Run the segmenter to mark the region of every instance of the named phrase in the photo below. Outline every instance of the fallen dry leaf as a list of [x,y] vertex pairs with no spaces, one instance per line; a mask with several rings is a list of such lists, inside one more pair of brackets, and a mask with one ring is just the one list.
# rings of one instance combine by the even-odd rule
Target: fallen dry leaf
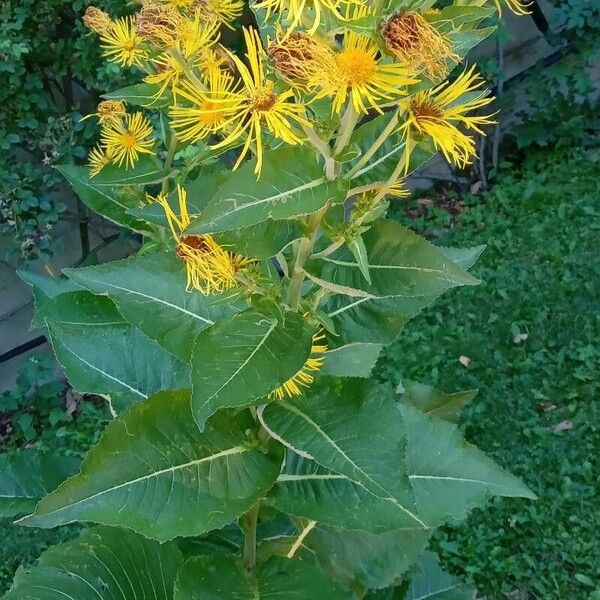
[[546,403],[541,403],[543,404],[539,404],[539,407],[542,412],[550,412],[558,408],[558,406],[554,404]]
[[519,344],[527,340],[528,338],[528,334],[526,333],[521,333],[517,335],[516,335],[513,340],[515,344]]
[[459,362],[462,366],[467,367],[469,366],[471,362],[471,358],[467,357],[468,356],[461,355],[458,360],[459,360]]
[[574,429],[573,428],[573,423],[569,420],[564,420],[559,423],[554,427],[554,431],[557,432]]

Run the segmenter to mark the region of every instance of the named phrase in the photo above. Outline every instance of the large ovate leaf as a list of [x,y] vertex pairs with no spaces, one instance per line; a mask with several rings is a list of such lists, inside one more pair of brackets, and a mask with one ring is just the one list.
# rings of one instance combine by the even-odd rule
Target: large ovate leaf
[[284,471],[279,476],[276,483],[267,496],[266,502],[284,513],[317,521],[321,524],[337,527],[379,533],[402,529],[406,527],[406,516],[403,511],[399,511],[396,503],[392,500],[374,495],[362,485],[345,476],[323,467],[314,461],[300,456],[288,449]]
[[442,570],[438,561],[437,555],[432,552],[425,552],[418,563],[414,566],[409,588],[404,599],[409,600],[472,600],[475,596],[475,590],[466,584]]
[[401,393],[398,400],[404,404],[413,406],[426,413],[448,421],[456,421],[460,415],[462,410],[478,393],[477,389],[468,390],[454,393],[445,393],[430,386],[410,380],[403,380],[401,384]]
[[199,335],[196,341],[192,362],[192,410],[198,426],[202,429],[207,418],[219,408],[251,405],[269,394],[301,369],[311,352],[313,330],[299,314],[290,312],[282,316],[268,311],[252,309],[219,322]]
[[120,312],[126,320],[182,360],[186,361],[190,359],[195,338],[202,331],[224,316],[233,314],[240,309],[234,305],[238,295],[234,293],[205,296],[199,293],[186,291],[186,280],[183,263],[172,253],[160,253],[148,255],[140,255],[106,264],[78,269],[65,270],[71,280],[97,294],[107,294],[115,301]]
[[0,517],[9,517],[26,512],[31,512],[40,499],[54,489],[68,477],[75,472],[80,461],[74,457],[52,454],[42,454],[32,450],[22,450],[11,454],[0,454]]
[[84,531],[74,540],[52,547],[44,552],[35,566],[18,571],[11,589],[3,598],[7,600],[172,600],[175,578],[183,561],[181,553],[175,543],[160,544],[128,531],[107,527],[96,527]]
[[[324,308],[340,335],[338,343],[366,342],[387,344],[395,339],[406,322],[430,304],[445,291],[457,286],[474,285],[480,282],[432,244],[394,221],[379,221],[364,237],[369,257],[372,284],[367,284],[351,252],[346,247],[323,259],[320,278],[348,291],[332,297]],[[314,263],[312,268],[321,267],[320,263]]]
[[84,204],[97,213],[119,225],[129,228],[142,233],[146,233],[151,230],[150,226],[144,221],[129,214],[128,210],[139,205],[140,198],[137,192],[130,190],[99,183],[95,178],[91,178],[87,168],[73,165],[64,165],[57,167],[61,174],[67,179],[74,191]]
[[133,406],[107,426],[98,444],[92,448],[82,464],[80,473],[64,482],[59,488],[40,502],[34,514],[20,521],[27,526],[50,527],[75,521],[87,521],[125,527],[159,541],[166,541],[178,536],[195,536],[225,525],[247,511],[272,486],[279,472],[282,457],[275,449],[267,451],[246,435],[255,425],[249,414],[221,411],[209,421],[203,434],[199,431],[191,415],[188,392],[170,392],[159,393],[147,401]]
[[133,168],[127,168],[113,164],[107,166],[98,174],[90,179],[97,185],[103,187],[107,186],[111,187],[120,186],[137,186],[161,183],[165,177],[169,175],[169,170],[162,167],[156,157],[146,154],[140,156]]
[[186,232],[195,234],[215,233],[258,224],[270,218],[275,221],[312,213],[324,207],[328,201],[339,202],[344,201],[346,190],[341,181],[330,182],[324,177],[322,167],[316,160],[314,152],[308,148],[298,147],[282,148],[271,153],[258,181],[254,172],[254,163],[250,161],[237,170],[219,190],[197,220],[193,221]]
[[62,325],[85,326],[128,326],[112,301],[106,297],[96,296],[86,290],[80,288],[76,291],[63,293],[53,299],[46,304],[44,312],[45,319],[53,324],[59,323]]
[[332,349],[325,354],[325,363],[322,370],[322,374],[340,377],[370,377],[373,369],[383,348],[381,344],[359,343],[355,343]]
[[473,247],[465,248],[459,248],[439,246],[437,248],[446,256],[456,264],[467,270],[471,268],[486,249],[486,244]]
[[42,327],[45,325],[45,316],[44,312],[45,308],[50,301],[57,296],[64,293],[80,289],[78,285],[64,277],[46,277],[30,271],[19,270],[17,273],[21,279],[32,287],[34,301],[35,311],[31,324],[31,328]]
[[203,556],[190,559],[184,565],[176,581],[174,600],[297,600],[301,598],[309,598],[313,600],[350,600],[354,597],[351,592],[313,566],[297,559],[286,559],[275,557],[265,563],[257,565],[255,571],[249,574],[244,571],[240,561],[224,556]]
[[190,384],[189,366],[180,361],[137,329],[125,323],[118,325],[99,325],[92,323],[67,324],[49,322],[48,329],[52,345],[57,358],[63,367],[72,386],[80,392],[101,394],[110,396],[113,408],[118,411],[132,403],[147,399],[151,395],[162,390],[182,388],[188,388]]
[[[415,501],[408,477],[405,458],[406,454],[407,432],[394,400],[392,391],[388,386],[363,379],[339,379],[324,378],[302,396],[269,404],[261,411],[260,416],[265,427],[290,448],[317,461],[321,465],[344,476],[373,495],[388,502],[387,514],[395,513],[394,528],[426,528],[424,521],[418,516]],[[365,500],[363,495],[354,500],[357,507]]]
[[413,487],[419,513],[433,528],[451,519],[463,519],[470,509],[484,503],[493,495],[534,499],[535,495],[519,479],[507,472],[474,446],[465,442],[456,425],[425,414],[411,406],[399,404],[398,408],[404,420],[408,438],[408,462],[409,478]]

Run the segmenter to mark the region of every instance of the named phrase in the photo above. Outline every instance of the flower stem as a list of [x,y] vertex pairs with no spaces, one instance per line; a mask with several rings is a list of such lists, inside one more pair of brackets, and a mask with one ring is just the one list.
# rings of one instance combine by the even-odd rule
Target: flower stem
[[[170,142],[165,159],[164,166],[164,170],[170,171],[175,153],[178,141],[176,133],[172,131],[171,136]],[[164,194],[168,191],[168,184],[170,176],[170,173],[165,176],[165,178],[162,183],[161,193]]]
[[337,155],[346,148],[354,131],[355,127],[359,120],[359,116],[354,109],[352,102],[350,101],[342,118],[337,140],[335,145],[334,154]]
[[253,571],[256,565],[256,534],[258,517],[260,506],[260,500],[242,517],[242,526],[245,532],[243,555],[243,562],[244,566],[247,571]]
[[188,79],[201,90],[206,90],[206,86],[197,76],[193,71],[188,62],[180,52],[176,49],[172,49],[168,51],[178,64]]

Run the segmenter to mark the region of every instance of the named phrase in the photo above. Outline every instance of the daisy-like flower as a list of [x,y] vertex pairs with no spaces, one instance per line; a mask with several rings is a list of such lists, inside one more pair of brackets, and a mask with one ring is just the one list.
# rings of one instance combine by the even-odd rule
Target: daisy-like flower
[[106,100],[100,102],[97,107],[97,112],[85,116],[82,120],[85,120],[92,117],[98,117],[99,123],[103,125],[120,121],[126,116],[126,110],[124,102],[117,100]]
[[91,177],[98,175],[102,170],[112,162],[112,154],[108,151],[98,145],[89,152],[88,159],[88,165]]
[[[503,0],[504,2],[513,13],[517,15],[522,16],[530,14],[529,8],[530,2],[524,2],[521,0]],[[499,0],[494,0],[499,14],[500,16],[502,13],[502,6]]]
[[198,12],[204,22],[211,22],[231,28],[229,24],[242,14],[244,6],[244,0],[193,0],[189,7],[190,12]]
[[[312,77],[309,86],[319,89],[315,98],[333,96],[333,112],[340,114],[349,96],[356,113],[367,113],[370,107],[382,113],[381,104],[395,100],[407,94],[406,86],[419,82],[411,76],[411,72],[406,65],[398,63],[384,63],[376,43],[370,38],[348,30],[344,36],[343,49],[335,54],[333,62]],[[354,19],[368,15],[367,9],[360,7],[354,11]]]
[[176,244],[176,254],[185,263],[187,280],[187,291],[196,290],[206,296],[212,293],[221,293],[237,286],[236,275],[254,262],[241,255],[230,252],[221,247],[210,235],[187,235],[182,232],[189,226],[191,220],[187,205],[187,194],[185,189],[178,184],[177,188],[179,211],[179,216],[173,211],[165,195],[161,194],[155,198],[149,198],[149,202],[156,202],[164,209],[168,224]]
[[[416,94],[407,105],[406,121],[401,127],[407,148],[412,146],[411,140],[415,132],[431,138],[436,148],[442,151],[446,159],[459,167],[463,167],[470,163],[476,152],[475,142],[471,137],[459,129],[461,125],[484,136],[481,126],[495,123],[490,115],[482,116],[468,114],[490,104],[495,99],[479,87],[485,82],[474,70],[474,66],[469,70],[464,72],[452,83],[444,82],[435,88]],[[406,171],[409,167],[409,153],[406,152]],[[468,95],[466,100],[460,99]]]
[[387,48],[396,56],[407,63],[417,72],[423,71],[431,78],[440,80],[448,74],[448,62],[452,60],[459,62],[460,58],[453,51],[450,42],[444,37],[419,13],[412,11],[405,11],[392,16],[384,26],[382,33]]
[[108,123],[101,131],[101,144],[105,150],[106,154],[110,154],[112,161],[120,167],[124,162],[126,168],[133,167],[141,154],[151,154],[154,143],[152,126],[149,120],[139,112],[130,115],[126,115],[121,121]]
[[260,176],[263,162],[263,129],[268,130],[271,135],[291,145],[299,144],[302,139],[293,127],[292,122],[304,125],[309,125],[302,115],[305,109],[294,101],[292,90],[276,92],[273,83],[267,79],[264,67],[265,57],[258,33],[253,29],[243,29],[247,48],[246,55],[250,68],[236,56],[231,55],[241,78],[240,85],[235,87],[224,83],[208,90],[195,89],[192,84],[174,88],[178,103],[181,97],[192,103],[192,113],[185,107],[176,106],[171,113],[175,118],[174,127],[180,130],[181,138],[189,141],[203,139],[212,133],[221,132],[225,138],[212,149],[220,149],[231,145],[246,135],[246,141],[234,169],[239,166],[253,146],[257,160],[255,171]]
[[290,398],[301,395],[303,391],[302,388],[308,388],[314,381],[314,377],[312,373],[317,372],[321,369],[324,363],[324,355],[327,351],[328,347],[323,341],[326,336],[322,331],[313,336],[313,341],[311,350],[311,354],[301,369],[292,377],[269,394],[269,399],[275,399],[280,400],[286,397]]
[[107,31],[100,34],[101,44],[105,55],[108,59],[116,62],[122,66],[129,66],[134,65],[141,66],[148,55],[146,51],[143,47],[143,39],[136,30],[134,17],[125,17],[112,22],[112,27]]
[[255,8],[266,10],[266,17],[268,20],[273,12],[281,13],[285,13],[286,17],[286,22],[289,32],[300,25],[307,30],[310,35],[316,32],[321,22],[324,13],[329,13],[342,20],[346,20],[344,9],[351,5],[364,5],[366,0],[259,0],[253,3]]
[[242,108],[245,98],[237,91],[233,76],[229,72],[216,68],[210,70],[207,77],[207,89],[201,89],[191,82],[184,79],[175,88],[176,103],[170,111],[171,125],[182,142],[196,141],[221,132],[230,125],[231,121]]

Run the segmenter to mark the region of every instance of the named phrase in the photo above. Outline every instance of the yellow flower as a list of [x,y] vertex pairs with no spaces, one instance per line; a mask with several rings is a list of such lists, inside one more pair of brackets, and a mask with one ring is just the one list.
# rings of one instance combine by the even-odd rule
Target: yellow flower
[[191,220],[187,205],[187,191],[178,184],[177,188],[179,209],[179,217],[173,210],[169,204],[166,196],[162,194],[148,200],[156,202],[164,209],[168,224],[176,244],[176,254],[185,263],[187,280],[187,291],[195,289],[205,295],[227,291],[237,285],[236,274],[254,262],[241,255],[230,252],[221,247],[210,235],[187,235],[182,232],[189,226]]
[[[517,15],[523,16],[531,13],[528,8],[532,2],[523,2],[523,0],[504,0],[505,3],[512,12]],[[494,0],[499,14],[500,16],[502,13],[502,8],[501,4],[499,0]]]
[[107,13],[98,8],[90,5],[86,10],[83,16],[83,22],[85,26],[96,33],[101,34],[107,33],[111,30],[113,25],[112,21]]
[[139,111],[132,115],[128,115],[121,121],[108,123],[101,131],[101,143],[105,150],[111,157],[113,162],[121,166],[125,163],[126,168],[133,167],[141,153],[151,154],[154,143],[152,135],[152,125]]
[[444,37],[418,13],[413,11],[406,11],[392,16],[384,26],[382,33],[387,48],[396,56],[407,63],[417,72],[424,71],[430,78],[440,79],[446,76],[448,72],[448,63],[451,59],[459,63],[460,57],[453,52],[452,47],[448,40]]
[[90,172],[90,176],[93,177],[99,173],[112,162],[112,154],[111,154],[100,146],[97,146],[91,150],[88,156],[88,164]]
[[198,11],[203,21],[216,23],[220,25],[223,24],[230,27],[230,23],[242,14],[244,6],[244,0],[193,0],[189,8],[190,12]]
[[[445,82],[434,88],[417,94],[407,105],[407,121],[401,126],[408,149],[412,146],[411,139],[415,131],[431,138],[436,148],[441,150],[447,160],[461,167],[468,165],[476,153],[475,142],[471,137],[458,129],[460,125],[484,135],[479,126],[495,123],[491,119],[492,115],[482,116],[467,114],[490,104],[495,99],[488,95],[488,91],[479,89],[484,81],[479,75],[474,73],[475,66],[464,72],[452,83]],[[409,153],[406,152],[406,170],[409,166]],[[468,99],[460,101],[467,93]]]
[[266,9],[266,18],[269,18],[273,12],[286,13],[286,24],[291,31],[299,25],[308,30],[309,35],[315,33],[321,22],[324,13],[329,13],[339,19],[346,20],[346,19],[340,8],[352,5],[364,5],[366,0],[259,0],[253,3],[254,8],[262,9]]
[[[177,131],[180,141],[185,142],[199,140],[220,132],[230,125],[231,121],[242,108],[244,100],[243,96],[237,92],[232,75],[225,71],[218,69],[213,69],[208,73],[207,82],[207,89],[201,89],[187,80],[183,80],[175,89],[176,104],[170,111],[172,129]],[[187,105],[182,105],[181,100],[185,100]]]
[[[411,193],[409,189],[407,189],[405,184],[404,179],[397,179],[392,185],[388,191],[386,195],[394,198],[407,198],[411,196]],[[379,187],[377,191],[380,189]]]
[[[348,30],[344,37],[343,49],[335,55],[329,66],[314,75],[309,85],[320,89],[316,97],[321,98],[327,96],[333,96],[333,112],[340,114],[349,96],[356,113],[367,113],[370,107],[382,113],[381,104],[396,100],[407,93],[406,86],[418,82],[412,76],[406,65],[398,63],[386,63],[382,61],[376,42],[366,36]],[[354,18],[368,15],[368,10],[359,8],[355,11]]]
[[202,90],[190,83],[176,87],[175,92],[178,101],[183,97],[193,104],[192,108],[175,106],[171,113],[175,118],[174,128],[180,129],[183,141],[203,139],[212,133],[223,133],[224,139],[212,148],[218,149],[230,146],[245,135],[246,140],[234,169],[239,166],[252,147],[255,152],[257,160],[255,171],[258,176],[261,172],[264,152],[262,136],[264,127],[273,136],[291,145],[301,143],[301,138],[292,126],[292,121],[304,125],[308,124],[302,115],[304,108],[293,100],[292,90],[277,92],[272,82],[267,79],[263,64],[265,57],[258,33],[253,29],[243,29],[247,48],[246,55],[250,68],[236,56],[231,56],[241,78],[240,86],[226,85],[224,80],[212,89]]
[[324,359],[323,355],[327,352],[327,346],[323,341],[326,336],[321,331],[313,336],[313,342],[311,350],[311,354],[301,369],[292,377],[269,394],[269,399],[276,399],[280,400],[286,397],[298,396],[302,394],[302,388],[308,388],[314,381],[314,377],[311,373],[319,371],[322,367],[324,363]]
[[178,26],[176,33],[176,42],[175,46],[187,59],[198,53],[205,56],[217,42],[219,37],[219,24],[214,22],[203,23],[200,13],[196,12],[193,19],[183,19]]
[[117,100],[106,100],[100,102],[97,107],[97,112],[85,116],[80,120],[85,120],[94,116],[98,117],[100,124],[104,125],[110,123],[116,123],[123,119],[126,115],[125,103]]
[[104,50],[104,54],[108,59],[116,62],[123,66],[127,66],[136,65],[141,66],[147,57],[147,51],[142,47],[143,39],[138,33],[136,29],[133,17],[125,17],[112,22],[112,26],[108,31],[101,33],[100,38],[102,43],[101,46]]

